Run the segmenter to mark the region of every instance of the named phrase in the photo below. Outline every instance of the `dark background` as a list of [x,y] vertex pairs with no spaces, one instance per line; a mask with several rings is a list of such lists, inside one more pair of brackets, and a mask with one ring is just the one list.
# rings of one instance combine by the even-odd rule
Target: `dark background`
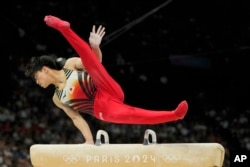
[[[12,72],[16,67],[16,62],[25,61],[31,56],[50,53],[65,57],[71,56],[74,52],[67,42],[56,32],[47,27],[43,21],[44,15],[51,14],[70,21],[74,30],[86,40],[93,24],[105,26],[107,34],[103,41],[104,64],[110,72],[126,90],[127,100],[133,103],[140,103],[135,96],[141,96],[141,92],[134,92],[135,88],[145,92],[145,88],[136,85],[139,81],[141,75],[146,75],[147,81],[143,87],[150,85],[149,91],[155,95],[164,97],[154,98],[155,102],[146,103],[144,98],[141,103],[150,105],[162,99],[178,101],[182,98],[186,98],[200,89],[206,89],[213,98],[219,98],[220,95],[224,96],[220,103],[228,103],[242,106],[247,101],[248,91],[248,82],[247,78],[248,64],[247,58],[249,50],[249,24],[248,17],[249,13],[247,3],[243,1],[238,2],[228,1],[173,1],[164,6],[165,1],[144,1],[132,2],[126,1],[122,2],[114,1],[100,2],[90,1],[31,1],[7,1],[5,5],[1,5],[1,52],[3,64],[8,63],[1,66],[4,76],[8,79],[7,71]],[[166,76],[168,80],[167,84],[163,86],[158,85],[161,76]],[[124,61],[121,65],[116,62],[119,54]],[[123,77],[119,72],[122,68],[127,75]],[[124,31],[111,37],[111,35],[121,29]],[[133,74],[128,74],[131,67],[135,70]],[[191,86],[198,90],[190,90]],[[4,90],[5,86],[0,86]],[[135,100],[130,100],[133,96]]]
[[[60,34],[45,25],[43,19],[45,15],[54,15],[70,22],[73,29],[82,37],[87,40],[93,24],[106,26],[106,34],[102,44],[103,58],[103,63],[112,76],[121,84],[125,93],[125,102],[140,107],[158,109],[174,108],[181,100],[186,99],[189,103],[189,110],[187,116],[182,122],[189,130],[195,122],[201,122],[208,127],[207,138],[211,138],[211,133],[220,138],[220,140],[208,140],[222,143],[228,149],[246,149],[245,143],[249,143],[249,130],[243,129],[249,125],[248,119],[249,113],[249,65],[250,23],[249,19],[250,13],[249,1],[229,1],[211,0],[197,1],[193,0],[185,1],[174,0],[170,1],[159,0],[149,1],[117,1],[113,0],[103,1],[92,0],[82,1],[61,1],[57,0],[45,1],[40,0],[32,1],[21,1],[9,0],[0,6],[0,38],[1,70],[2,78],[0,87],[1,94],[0,103],[3,108],[9,108],[12,114],[17,114],[19,107],[13,108],[13,104],[20,100],[23,106],[31,108],[38,103],[43,107],[51,97],[51,91],[47,89],[40,97],[39,102],[29,98],[28,92],[36,88],[40,93],[44,91],[25,78],[23,74],[23,66],[30,57],[43,54],[52,54],[68,58],[76,53]],[[216,116],[208,117],[209,111],[215,111]],[[95,125],[93,131],[100,129],[100,124]],[[23,96],[27,98],[26,104],[21,100]],[[222,129],[223,122],[228,125]],[[45,111],[40,115],[51,113]],[[162,131],[161,127],[156,127],[157,130]],[[198,142],[206,142],[206,138]],[[241,124],[242,119],[247,121]],[[243,135],[246,139],[242,141]],[[161,139],[165,142],[169,140]]]

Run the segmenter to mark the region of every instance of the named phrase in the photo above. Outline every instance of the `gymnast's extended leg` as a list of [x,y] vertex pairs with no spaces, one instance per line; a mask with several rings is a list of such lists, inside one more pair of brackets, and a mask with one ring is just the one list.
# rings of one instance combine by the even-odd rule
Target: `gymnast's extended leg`
[[111,77],[98,59],[94,54],[89,45],[74,32],[70,27],[70,23],[66,21],[64,21],[54,16],[45,16],[44,22],[45,21],[47,25],[59,31],[66,39],[76,51],[80,57],[84,66],[91,77],[94,81],[98,88],[110,93],[110,94],[115,96],[117,98],[122,101],[124,100],[124,94],[119,84]]

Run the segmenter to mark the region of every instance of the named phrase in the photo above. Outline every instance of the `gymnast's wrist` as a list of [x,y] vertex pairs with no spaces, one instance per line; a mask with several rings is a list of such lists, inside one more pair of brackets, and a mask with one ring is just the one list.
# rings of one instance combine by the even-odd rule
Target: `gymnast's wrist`
[[94,144],[94,143],[93,139],[87,139],[89,140],[86,139],[84,144]]

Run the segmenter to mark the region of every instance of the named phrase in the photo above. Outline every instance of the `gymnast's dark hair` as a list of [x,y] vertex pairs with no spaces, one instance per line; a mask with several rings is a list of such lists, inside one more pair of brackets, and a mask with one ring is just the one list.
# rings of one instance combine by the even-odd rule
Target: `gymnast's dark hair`
[[34,79],[34,76],[36,72],[41,70],[43,66],[46,66],[52,69],[59,70],[64,66],[65,60],[66,59],[60,58],[55,57],[57,56],[51,55],[43,55],[39,57],[33,57],[31,58],[29,63],[26,65],[25,70],[25,76],[30,77]]

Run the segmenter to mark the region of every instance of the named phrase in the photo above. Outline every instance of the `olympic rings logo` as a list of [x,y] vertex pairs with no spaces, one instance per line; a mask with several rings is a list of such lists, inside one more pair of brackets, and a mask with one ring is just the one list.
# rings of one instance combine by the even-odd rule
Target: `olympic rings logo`
[[201,161],[205,161],[208,160],[208,157],[192,157],[176,155],[164,155],[162,156],[162,160],[163,160],[167,163],[178,163],[180,161],[186,161],[186,162],[191,164],[198,163]]
[[162,158],[166,163],[176,163],[181,160],[181,156],[177,155],[163,155]]
[[71,155],[65,155],[64,154],[63,159],[67,164],[75,164],[81,159],[77,156]]

